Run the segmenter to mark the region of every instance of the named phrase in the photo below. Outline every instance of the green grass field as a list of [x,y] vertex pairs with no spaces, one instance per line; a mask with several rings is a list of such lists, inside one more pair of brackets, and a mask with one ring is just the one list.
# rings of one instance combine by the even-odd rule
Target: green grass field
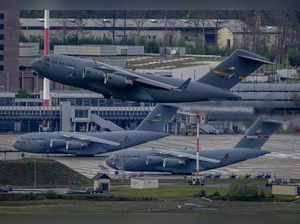
[[200,194],[201,191],[205,190],[208,196],[212,195],[216,192],[219,192],[220,195],[226,195],[227,191],[226,189],[222,188],[207,187],[191,186],[175,186],[173,187],[162,187],[155,189],[134,189],[114,188],[111,193],[112,194],[117,196],[134,197],[143,197],[164,198],[175,198],[194,197]]
[[21,186],[33,186],[35,177],[36,177],[36,186],[41,187],[69,186],[70,185],[88,185],[92,184],[91,180],[84,176],[78,173],[66,166],[58,162],[53,160],[43,159],[24,159],[21,160],[0,161],[0,186],[4,185]]

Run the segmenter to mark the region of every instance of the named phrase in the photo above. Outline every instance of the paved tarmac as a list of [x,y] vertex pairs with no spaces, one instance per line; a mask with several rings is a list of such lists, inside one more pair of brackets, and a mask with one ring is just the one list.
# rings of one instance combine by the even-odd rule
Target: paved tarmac
[[[250,160],[215,170],[208,171],[211,173],[220,173],[224,175],[230,175],[233,173],[238,175],[255,174],[270,172],[274,175],[281,177],[300,178],[300,135],[291,134],[287,135],[275,135],[264,145],[264,149],[270,151],[271,153],[262,157]],[[70,156],[51,156],[50,158],[54,159],[89,177],[92,177],[102,169],[98,166],[105,166],[104,160],[106,157],[102,156],[83,158]],[[156,148],[170,149],[191,148],[195,147],[196,137],[180,136],[171,136],[166,138],[148,143],[135,147],[139,149]],[[200,147],[203,149],[232,147],[241,139],[242,135],[200,135]],[[0,135],[0,150],[12,150],[12,145],[16,138],[16,135]],[[8,153],[6,156],[7,159],[20,159],[20,153]],[[45,155],[26,154],[25,157],[32,157],[45,158]],[[4,160],[4,154],[0,152],[0,160]]]

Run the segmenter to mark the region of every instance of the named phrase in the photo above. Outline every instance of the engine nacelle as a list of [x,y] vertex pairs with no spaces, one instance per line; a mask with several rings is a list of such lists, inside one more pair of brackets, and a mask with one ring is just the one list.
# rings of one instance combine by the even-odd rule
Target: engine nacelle
[[172,158],[167,158],[163,160],[163,167],[166,168],[177,168],[185,164],[185,161],[180,159]]
[[104,81],[105,77],[105,73],[103,71],[96,69],[88,67],[87,67],[83,69],[82,78],[85,79],[91,80]]
[[160,166],[163,164],[163,159],[161,157],[157,156],[149,156],[147,157],[145,162],[147,166],[153,166],[151,167]]
[[86,147],[87,147],[87,143],[85,143],[78,141],[67,141],[66,144],[66,151],[73,151],[80,150]]
[[50,142],[50,148],[64,148],[66,145],[66,141],[61,139],[51,139]]
[[120,75],[115,74],[111,73],[113,74],[107,74],[105,75],[104,84],[110,86],[110,87],[119,88],[125,88],[133,85],[133,81],[126,78]]

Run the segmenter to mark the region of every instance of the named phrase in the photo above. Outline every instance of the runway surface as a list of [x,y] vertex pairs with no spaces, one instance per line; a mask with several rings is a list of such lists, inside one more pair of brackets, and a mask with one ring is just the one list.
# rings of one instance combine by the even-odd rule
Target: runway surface
[[[264,156],[215,170],[208,171],[212,173],[218,172],[224,175],[229,175],[233,173],[238,175],[251,174],[256,174],[270,172],[274,175],[281,177],[300,178],[300,135],[289,134],[291,135],[275,135],[262,147],[272,153]],[[103,156],[84,158],[68,156],[51,156],[50,158],[58,161],[89,177],[93,177],[96,173],[100,171],[99,165],[105,165]],[[171,136],[166,138],[141,145],[133,148],[143,149],[152,148],[174,149],[195,148],[196,137],[178,136]],[[200,147],[203,149],[232,147],[241,139],[242,135],[200,135]],[[16,135],[0,135],[0,150],[13,150],[12,145],[16,138]],[[6,155],[6,159],[20,159],[20,153],[10,153]],[[26,154],[26,157],[32,157],[45,158],[45,155],[40,155]],[[4,154],[0,152],[0,160],[4,160]]]

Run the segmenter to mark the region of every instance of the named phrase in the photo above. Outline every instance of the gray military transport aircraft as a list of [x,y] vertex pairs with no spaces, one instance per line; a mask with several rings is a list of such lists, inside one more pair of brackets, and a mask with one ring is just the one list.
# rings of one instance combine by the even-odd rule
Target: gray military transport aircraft
[[162,75],[157,75],[146,73],[142,73],[95,61],[76,57],[62,55],[44,56],[33,63],[32,68],[40,75],[54,81],[64,84],[90,90],[102,94],[107,98],[113,98],[132,101],[141,102],[172,103],[183,102],[191,102],[211,100],[231,100],[240,99],[240,97],[230,92],[230,89],[257,69],[263,64],[271,64],[267,59],[256,54],[243,50],[236,50],[232,55],[222,62],[211,71],[198,80],[191,81],[191,79],[183,80],[173,78]]
[[[191,174],[195,172],[196,164],[196,150],[176,150],[154,149],[137,150],[135,149],[129,149],[114,153],[106,160],[106,164],[112,168],[125,171],[142,172],[168,172],[174,174]],[[268,140],[273,133],[278,130],[283,122],[278,120],[274,120],[269,118],[261,118],[256,121],[246,132],[244,137],[240,141],[234,148],[224,149],[220,149],[200,150],[199,162],[200,166],[200,171],[215,169],[264,155],[270,152],[261,150],[261,148]]]
[[72,154],[78,156],[92,156],[97,154],[106,153],[134,146],[162,138],[168,136],[168,134],[164,133],[164,129],[165,123],[169,121],[177,112],[177,108],[158,104],[154,109],[142,122],[135,130],[118,130],[119,128],[114,127],[117,131],[105,132],[76,133],[74,132],[46,132],[25,134],[19,137],[14,144],[14,147],[18,150],[23,152],[47,154]]

